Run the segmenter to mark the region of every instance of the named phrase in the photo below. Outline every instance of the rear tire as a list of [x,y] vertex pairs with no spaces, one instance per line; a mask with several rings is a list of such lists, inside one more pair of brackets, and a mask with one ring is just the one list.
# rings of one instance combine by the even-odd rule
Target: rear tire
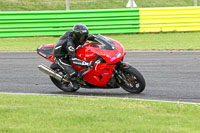
[[131,93],[138,94],[142,92],[145,88],[146,84],[144,78],[140,72],[136,69],[134,67],[130,66],[131,67],[121,70],[122,72],[126,78],[125,80],[130,84],[128,85],[123,82],[119,83],[120,86],[125,90]]
[[[55,86],[59,88],[61,90],[65,92],[74,92],[78,90],[79,89],[73,89],[70,85],[69,83],[63,83],[54,78],[50,76],[51,81],[53,82]],[[61,69],[57,64],[53,63],[54,64],[51,64],[50,68],[55,71],[59,73],[60,73],[64,74],[63,73]]]

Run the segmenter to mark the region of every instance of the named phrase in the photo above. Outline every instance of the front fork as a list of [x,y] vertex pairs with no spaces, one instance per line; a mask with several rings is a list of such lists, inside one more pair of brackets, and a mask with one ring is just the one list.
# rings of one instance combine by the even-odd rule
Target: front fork
[[125,75],[123,74],[122,70],[127,69],[131,66],[127,63],[126,63],[121,62],[117,63],[116,69],[115,67],[114,70],[115,76],[118,81],[118,83],[122,83],[123,81],[126,85],[130,85],[129,84],[126,79]]

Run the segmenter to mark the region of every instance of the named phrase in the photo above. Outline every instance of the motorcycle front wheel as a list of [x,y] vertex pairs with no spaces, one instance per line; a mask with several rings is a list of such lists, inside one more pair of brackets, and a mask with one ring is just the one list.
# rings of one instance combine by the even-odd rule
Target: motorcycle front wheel
[[[61,90],[65,92],[74,92],[78,90],[79,89],[73,89],[70,85],[69,83],[64,83],[50,76],[50,78],[54,85],[60,89]],[[56,72],[57,73],[58,73],[62,74],[62,70],[61,69],[57,64],[53,63],[54,64],[51,64],[50,68]]]
[[131,93],[138,94],[142,92],[145,88],[146,85],[145,80],[141,73],[136,69],[134,67],[130,66],[131,67],[121,70],[121,71],[123,75],[125,81],[126,79],[126,83],[122,81],[122,82],[118,84],[125,90]]

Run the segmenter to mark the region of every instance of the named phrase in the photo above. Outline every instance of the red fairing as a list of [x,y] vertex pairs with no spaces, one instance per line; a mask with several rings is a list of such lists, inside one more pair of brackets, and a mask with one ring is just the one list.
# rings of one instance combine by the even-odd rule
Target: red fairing
[[[77,57],[81,59],[81,60],[90,61],[94,61],[97,55],[101,56],[108,64],[114,64],[120,61],[124,58],[125,54],[125,50],[123,46],[118,42],[112,39],[109,39],[116,45],[116,49],[112,50],[109,50],[98,48],[98,44],[94,43],[87,43],[82,46],[76,50],[76,53]],[[120,57],[117,57],[117,56],[120,52]],[[94,45],[96,44],[96,49]],[[114,58],[113,59],[113,60],[110,59]]]
[[41,45],[37,50],[37,53],[46,59],[52,61],[50,62],[54,62],[54,57],[53,59],[54,55],[54,47],[57,45],[55,44],[49,44],[45,45]]
[[[112,76],[113,70],[114,69],[116,65],[115,64],[123,59],[125,55],[125,51],[123,46],[118,42],[114,40],[109,38],[115,45],[116,47],[116,49],[112,50],[101,49],[99,46],[99,44],[93,43],[87,43],[82,46],[78,47],[76,51],[76,56],[80,59],[86,61],[94,61],[97,56],[98,55],[102,57],[105,61],[107,63],[102,63],[94,66],[86,75],[84,75],[83,79],[89,83],[90,83],[99,87],[105,87]],[[85,68],[79,66],[73,65],[74,68],[79,71]]]
[[[83,79],[89,83],[99,87],[106,87],[108,82],[112,76],[113,70],[114,69],[116,65],[109,65],[105,63],[100,63],[102,64],[95,65],[92,69],[91,67],[90,71],[83,76]],[[82,70],[83,69],[85,68],[83,67],[72,64],[73,67],[78,71]]]

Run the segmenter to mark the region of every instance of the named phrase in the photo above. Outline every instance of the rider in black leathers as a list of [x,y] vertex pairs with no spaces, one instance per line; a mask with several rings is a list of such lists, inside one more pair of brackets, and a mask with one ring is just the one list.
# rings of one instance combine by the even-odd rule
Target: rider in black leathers
[[85,25],[81,24],[76,24],[73,29],[73,31],[67,31],[59,40],[56,45],[54,49],[54,57],[55,63],[59,65],[66,73],[67,74],[63,77],[70,81],[70,84],[73,89],[78,89],[79,87],[75,77],[77,77],[78,73],[69,63],[76,64],[74,65],[79,65],[85,67],[89,67],[95,64],[93,63],[95,62],[90,62],[81,60],[76,57],[75,49],[80,45],[82,45],[88,40],[94,41],[95,37],[94,35],[89,35],[88,33],[88,29]]

